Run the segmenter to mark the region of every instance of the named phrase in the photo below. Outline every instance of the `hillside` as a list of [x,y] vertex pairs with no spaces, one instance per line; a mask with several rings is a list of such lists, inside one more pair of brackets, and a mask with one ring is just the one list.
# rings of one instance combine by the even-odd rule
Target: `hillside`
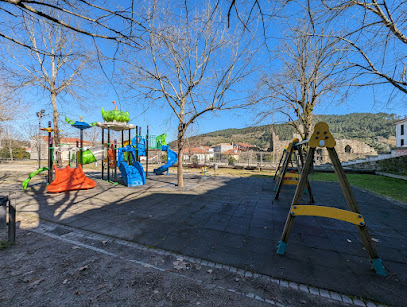
[[[394,143],[395,128],[394,123],[398,118],[395,114],[379,113],[375,114],[369,113],[353,113],[345,115],[315,115],[314,122],[323,121],[328,123],[335,138],[339,139],[344,138],[361,140],[374,147],[377,151],[382,152],[389,150]],[[265,125],[240,129],[228,129],[216,131],[192,137],[186,140],[186,146],[210,146],[224,142],[242,142],[252,144],[264,149],[269,147],[272,129],[279,136],[280,140],[286,140],[291,139],[295,129],[287,124],[278,124],[276,125]],[[176,141],[170,143],[171,146],[176,146]]]

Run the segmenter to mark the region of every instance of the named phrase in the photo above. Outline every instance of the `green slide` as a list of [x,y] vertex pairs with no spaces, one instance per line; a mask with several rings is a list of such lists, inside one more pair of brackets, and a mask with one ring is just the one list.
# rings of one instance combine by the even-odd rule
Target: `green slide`
[[[83,151],[83,162],[84,166],[86,164],[92,163],[97,161],[97,160],[93,153],[90,149],[88,149]],[[80,151],[78,151],[77,156],[78,165],[80,162]]]
[[48,168],[47,167],[43,167],[41,168],[36,171],[31,173],[27,179],[23,181],[22,185],[24,190],[26,190],[29,182],[34,176],[44,171],[48,170]]

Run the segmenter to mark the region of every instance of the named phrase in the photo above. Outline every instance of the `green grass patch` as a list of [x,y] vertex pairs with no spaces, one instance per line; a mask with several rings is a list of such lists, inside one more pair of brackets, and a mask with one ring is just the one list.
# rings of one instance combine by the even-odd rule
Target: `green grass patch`
[[[226,168],[218,168],[215,173],[213,168],[208,167],[207,171],[207,175],[214,176],[216,175],[221,176],[229,176],[248,177],[252,176],[257,177],[273,177],[275,172],[274,170],[266,170],[258,171],[257,169],[253,170],[240,169]],[[184,173],[190,173],[201,174],[201,168],[184,168]],[[170,172],[175,173],[177,172],[176,168],[172,167],[171,169],[170,167]]]
[[[389,177],[367,174],[347,174],[347,176],[349,183],[355,186],[360,187],[365,189],[400,201],[407,202],[407,194],[405,193],[407,190],[407,181],[399,179]],[[337,177],[335,173],[314,173],[310,175],[310,180],[319,181],[337,181]]]
[[0,241],[0,250],[3,250],[7,248],[11,245],[8,241]]

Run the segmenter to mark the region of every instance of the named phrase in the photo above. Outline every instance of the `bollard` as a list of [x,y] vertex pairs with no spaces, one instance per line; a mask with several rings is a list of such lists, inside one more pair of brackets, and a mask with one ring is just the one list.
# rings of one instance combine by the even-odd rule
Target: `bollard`
[[6,229],[7,223],[6,217],[7,215],[7,204],[8,198],[3,196],[0,196],[0,231],[4,229]]
[[11,197],[9,200],[9,216],[8,235],[8,240],[10,244],[15,244],[16,230],[16,201],[15,197]]
[[16,229],[16,212],[15,197],[0,196],[0,231],[7,228],[7,212],[8,214],[8,241],[11,245],[15,243]]

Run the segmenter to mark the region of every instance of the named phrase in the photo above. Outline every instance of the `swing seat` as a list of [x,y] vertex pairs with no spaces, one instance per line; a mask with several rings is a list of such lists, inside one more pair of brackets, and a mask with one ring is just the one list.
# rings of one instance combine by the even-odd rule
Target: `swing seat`
[[58,168],[54,165],[55,178],[53,182],[47,186],[47,191],[53,193],[58,193],[66,191],[77,190],[90,189],[96,187],[96,182],[85,175],[83,171],[81,164],[76,168],[72,168],[68,166],[64,168]]

